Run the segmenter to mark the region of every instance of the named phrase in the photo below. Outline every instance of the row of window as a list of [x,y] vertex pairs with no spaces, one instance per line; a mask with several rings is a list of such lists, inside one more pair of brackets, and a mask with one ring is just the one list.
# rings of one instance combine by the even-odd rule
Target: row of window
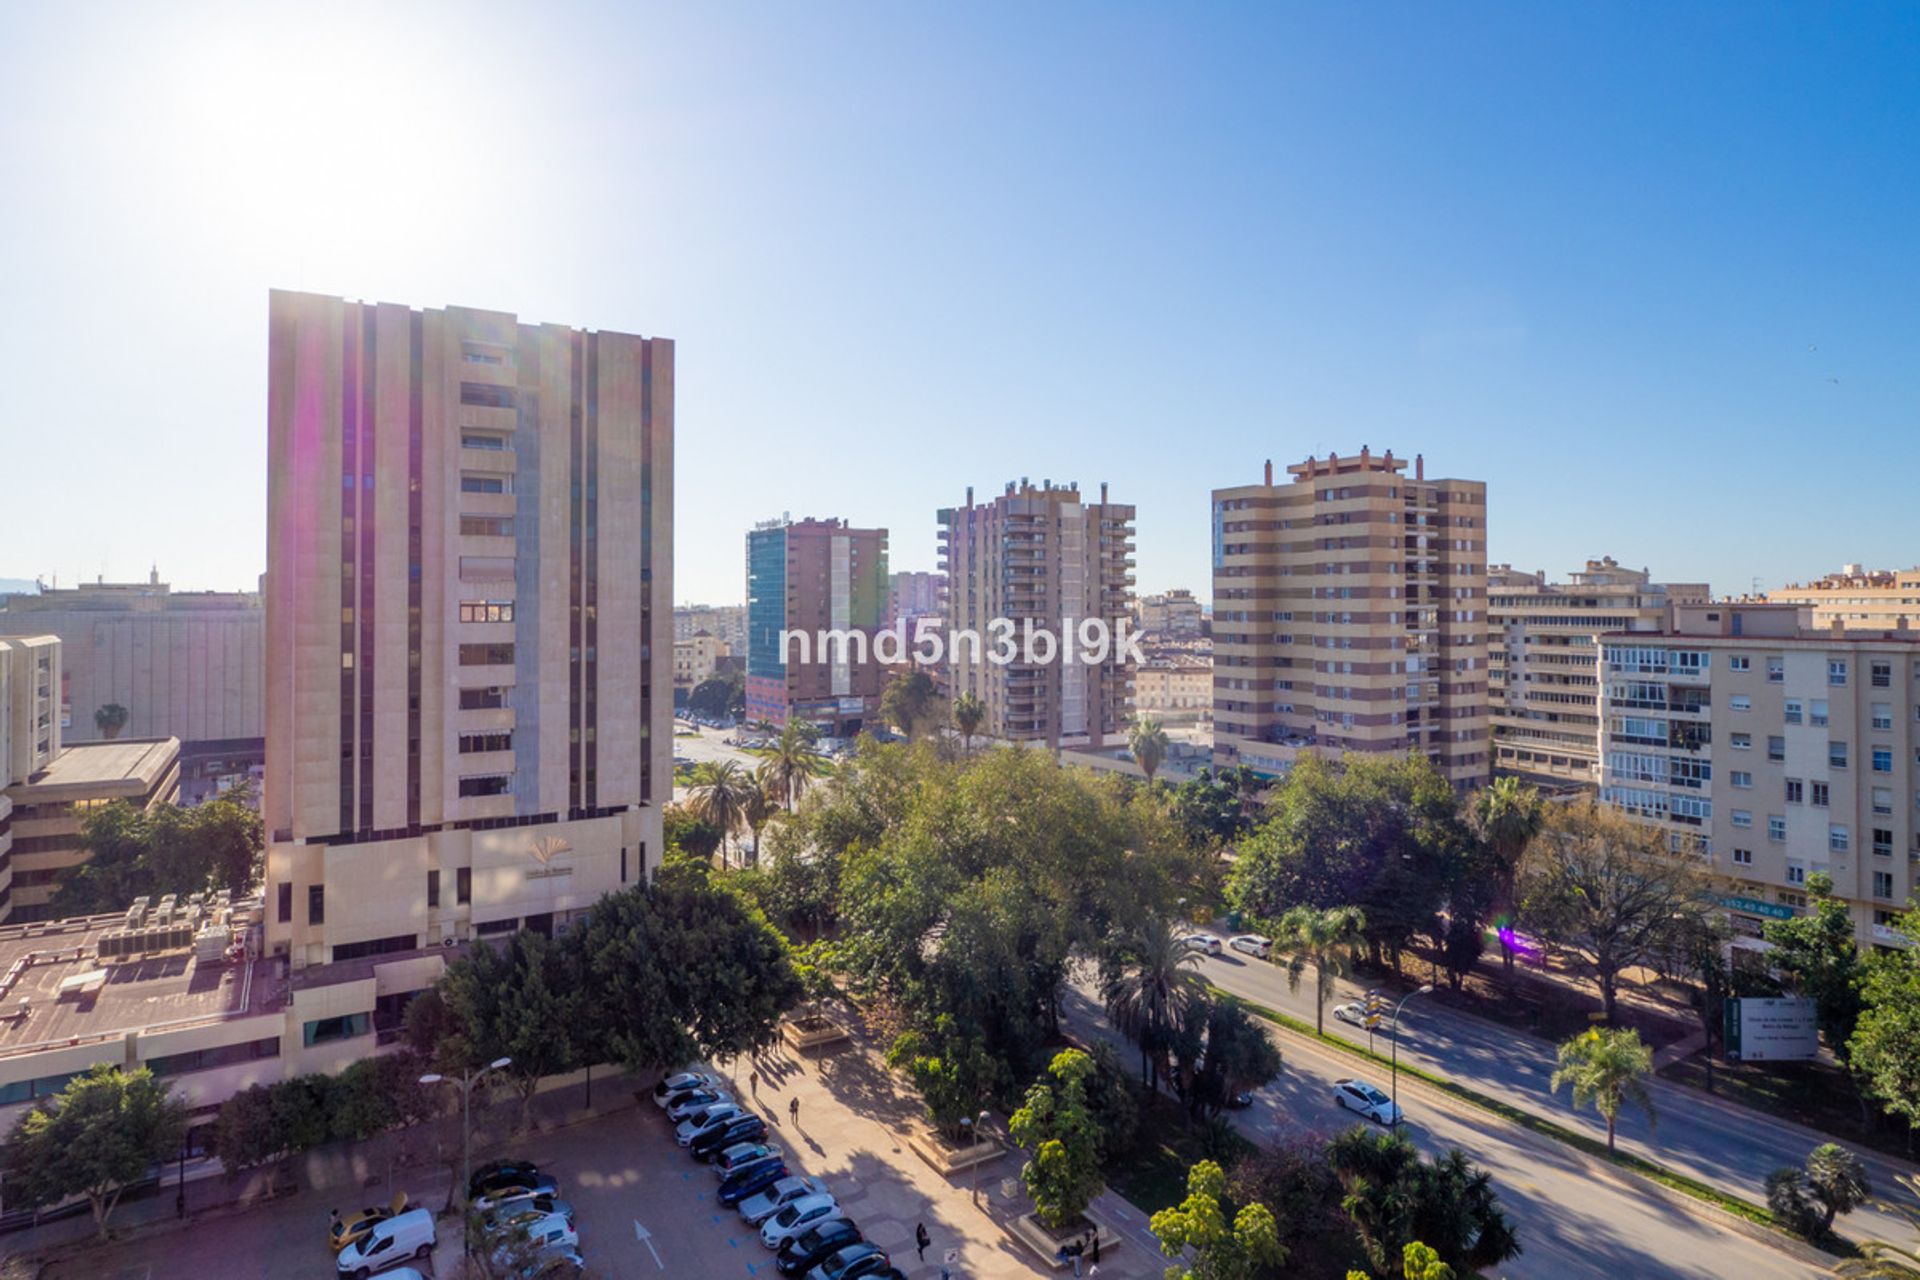
[[512,732],[508,730],[460,734],[458,750],[462,754],[469,754],[512,750]]
[[514,537],[514,522],[511,517],[501,516],[480,516],[463,514],[460,518],[460,533],[465,536]]
[[463,602],[459,606],[459,621],[464,622],[512,622],[514,618],[514,602],[481,601]]

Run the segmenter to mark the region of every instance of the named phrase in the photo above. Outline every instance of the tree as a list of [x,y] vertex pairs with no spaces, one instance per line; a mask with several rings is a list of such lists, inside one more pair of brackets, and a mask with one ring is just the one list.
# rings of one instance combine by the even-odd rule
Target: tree
[[107,1221],[127,1186],[148,1176],[154,1166],[178,1154],[184,1139],[188,1111],[144,1066],[129,1073],[102,1063],[69,1081],[60,1093],[20,1117],[10,1134],[5,1155],[6,1181],[10,1202],[35,1209],[84,1195],[89,1203],[99,1237],[107,1236]]
[[987,712],[986,704],[976,695],[970,691],[961,693],[953,702],[951,712],[953,724],[962,735],[965,747],[970,753],[972,739],[985,719]]
[[1810,1153],[1803,1168],[1780,1167],[1766,1177],[1768,1205],[1778,1223],[1812,1241],[1826,1237],[1837,1215],[1846,1214],[1865,1203],[1872,1194],[1866,1169],[1858,1156],[1834,1143],[1823,1143]]
[[744,672],[731,672],[726,675],[717,675],[704,680],[691,691],[687,700],[687,707],[692,714],[709,719],[738,718],[744,708]]
[[1556,1093],[1564,1084],[1571,1086],[1572,1103],[1577,1108],[1591,1105],[1606,1119],[1608,1150],[1614,1151],[1617,1119],[1624,1105],[1630,1102],[1646,1112],[1650,1122],[1655,1119],[1651,1097],[1644,1080],[1652,1073],[1652,1053],[1635,1030],[1595,1027],[1560,1044],[1558,1051],[1558,1065],[1550,1081],[1550,1089]]
[[1150,784],[1169,751],[1170,741],[1166,731],[1158,721],[1149,718],[1135,720],[1129,732],[1129,748],[1135,762],[1141,768]]
[[937,722],[937,709],[940,698],[931,677],[916,665],[911,671],[895,675],[883,690],[880,705],[881,716],[909,739],[919,738]]
[[1226,1177],[1218,1163],[1203,1160],[1189,1170],[1187,1198],[1180,1204],[1154,1213],[1148,1225],[1167,1257],[1182,1260],[1166,1270],[1167,1280],[1252,1280],[1286,1259],[1273,1212],[1258,1202],[1243,1205],[1229,1222]]
[[1814,1000],[1818,1025],[1824,1040],[1844,1065],[1848,1061],[1853,1033],[1862,1013],[1862,967],[1849,906],[1833,897],[1833,878],[1823,871],[1808,875],[1806,885],[1813,910],[1808,915],[1768,922],[1764,932],[1773,949],[1767,957],[1777,972],[1783,975],[1794,994]]
[[1407,1244],[1423,1240],[1446,1265],[1471,1272],[1493,1267],[1521,1252],[1516,1228],[1499,1203],[1487,1172],[1474,1166],[1458,1148],[1426,1162],[1403,1134],[1354,1128],[1336,1137],[1327,1147],[1327,1158],[1345,1193],[1341,1204],[1361,1240],[1372,1268],[1389,1276],[1404,1259]]
[[1188,1007],[1205,999],[1205,979],[1197,972],[1198,956],[1182,940],[1169,920],[1157,916],[1143,923],[1115,956],[1103,992],[1106,1011],[1117,1029],[1141,1049],[1142,1082],[1150,1089],[1158,1089],[1174,1030]]
[[506,1057],[512,1059],[508,1073],[521,1102],[519,1128],[530,1124],[530,1105],[542,1078],[574,1070],[593,1060],[580,1038],[589,996],[580,973],[580,956],[571,945],[522,928],[502,947],[479,943],[449,962],[436,989],[459,1027],[468,1057],[451,1065],[457,1073]]
[[1324,1008],[1334,993],[1335,980],[1350,970],[1352,948],[1359,942],[1365,928],[1365,916],[1351,906],[1320,910],[1303,904],[1290,910],[1278,922],[1274,945],[1293,954],[1287,972],[1291,989],[1297,991],[1305,965],[1313,964],[1316,974],[1316,1032],[1324,1035]]
[[1205,1049],[1203,1063],[1188,1092],[1189,1107],[1210,1118],[1224,1109],[1236,1095],[1263,1087],[1279,1075],[1283,1066],[1281,1051],[1262,1023],[1255,1020],[1238,1000],[1230,996],[1205,1006]]
[[1096,1069],[1093,1060],[1080,1050],[1068,1049],[1058,1053],[1047,1070],[1053,1082],[1037,1081],[1027,1092],[1024,1105],[1010,1117],[1009,1128],[1015,1142],[1034,1151],[1021,1174],[1034,1203],[1036,1216],[1045,1226],[1059,1230],[1078,1220],[1104,1184],[1099,1126],[1087,1102],[1088,1081]]
[[1237,1203],[1261,1203],[1273,1211],[1290,1274],[1305,1277],[1339,1276],[1365,1261],[1364,1251],[1340,1204],[1344,1192],[1328,1158],[1326,1140],[1309,1135],[1301,1135],[1256,1149],[1231,1167],[1230,1194]]
[[718,828],[693,812],[689,806],[681,804],[668,804],[663,809],[663,842],[668,850],[678,849],[691,858],[709,862],[722,844],[722,834]]
[[[1909,1248],[1882,1241],[1863,1241],[1859,1246],[1863,1257],[1842,1262],[1834,1273],[1849,1280],[1920,1280],[1920,1211],[1904,1204],[1893,1207],[1910,1222],[1916,1232],[1916,1244]],[[1898,1181],[1916,1201],[1920,1203],[1920,1177],[1904,1173],[1898,1176]]]
[[748,790],[754,785],[752,779],[736,760],[702,762],[695,768],[689,790],[688,805],[692,812],[722,832],[722,847],[740,824]]
[[763,764],[759,775],[750,780],[741,801],[740,816],[752,837],[753,850],[752,863],[757,866],[760,860],[761,834],[766,825],[784,812]]
[[162,804],[146,811],[125,801],[116,801],[89,811],[81,824],[81,842],[90,857],[63,877],[52,904],[55,914],[66,916],[123,910],[135,896],[183,895],[223,888],[242,896],[260,881],[265,834],[260,816],[248,803],[248,793],[230,792],[190,808]]
[[1733,991],[1734,972],[1725,955],[1725,946],[1732,936],[1731,927],[1721,915],[1694,912],[1683,920],[1677,932],[1676,953],[1689,976],[1699,982],[1699,989],[1692,994],[1691,1002],[1700,1021],[1705,1043],[1706,1086],[1709,1093],[1713,1092],[1713,1067],[1716,1043],[1724,1034],[1724,1008]]
[[1920,1127],[1920,911],[1908,911],[1894,925],[1910,945],[1879,952],[1865,964],[1861,992],[1862,1010],[1848,1042],[1847,1062],[1860,1086],[1887,1110],[1903,1118],[1909,1126]]
[[1504,970],[1510,982],[1513,975],[1513,919],[1516,887],[1525,854],[1544,826],[1546,808],[1538,790],[1513,777],[1498,778],[1474,797],[1473,818],[1492,856],[1494,874],[1489,887],[1492,910],[1497,921]]
[[1174,788],[1173,810],[1187,841],[1194,847],[1210,849],[1231,843],[1246,833],[1252,826],[1244,811],[1239,788],[1233,773],[1204,769],[1196,776],[1183,781]]
[[1664,833],[1615,810],[1590,803],[1555,809],[1534,846],[1522,883],[1522,919],[1545,940],[1569,950],[1598,989],[1607,1021],[1615,1019],[1620,974],[1629,968],[1652,962],[1673,948],[1685,917],[1702,909],[1707,890],[1693,862],[1668,850]]
[[94,722],[105,740],[116,740],[129,720],[129,712],[123,705],[116,703],[107,703],[98,708],[94,714]]
[[897,1037],[885,1058],[889,1066],[904,1070],[920,1094],[934,1127],[953,1142],[962,1140],[981,1105],[997,1094],[1004,1083],[1004,1070],[987,1050],[978,1033],[961,1028],[951,1014],[941,1014],[929,1034],[910,1030]]
[[817,732],[812,725],[803,721],[790,719],[769,747],[761,768],[761,779],[776,799],[790,809],[794,807],[808,784],[823,772],[826,763],[816,748]]

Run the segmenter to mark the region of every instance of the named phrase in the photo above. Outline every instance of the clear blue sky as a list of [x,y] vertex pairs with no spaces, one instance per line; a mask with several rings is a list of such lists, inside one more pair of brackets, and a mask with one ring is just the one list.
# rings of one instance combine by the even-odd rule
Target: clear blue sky
[[0,17],[1,455],[34,463],[0,490],[0,576],[162,574],[190,588],[250,584],[264,562],[265,296],[275,286],[434,306],[454,302],[679,340],[677,598],[738,600],[746,525],[784,510],[889,526],[896,568],[932,567],[935,508],[1023,475],[1111,488],[1139,508],[1139,586],[1208,588],[1207,492],[1318,450],[1424,450],[1433,473],[1488,481],[1491,557],[1558,573],[1600,553],[1728,590],[1812,575],[1848,559],[1905,567],[1920,559],[1920,4],[1726,4],[960,4],[178,6],[9,5]]

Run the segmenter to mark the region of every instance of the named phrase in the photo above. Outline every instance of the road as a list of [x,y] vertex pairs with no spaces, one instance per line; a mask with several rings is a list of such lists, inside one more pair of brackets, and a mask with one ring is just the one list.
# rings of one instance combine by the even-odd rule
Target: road
[[[1773,1168],[1801,1164],[1810,1150],[1826,1138],[1802,1127],[1662,1080],[1650,1084],[1657,1120],[1652,1124],[1636,1108],[1623,1113],[1618,1124],[1618,1145],[1730,1194],[1764,1204],[1764,1179]],[[1567,1093],[1553,1094],[1548,1085],[1555,1066],[1555,1046],[1519,1032],[1415,997],[1406,1003],[1401,1020],[1400,1058],[1510,1104],[1605,1140],[1605,1123],[1594,1111],[1574,1112]],[[1200,969],[1219,988],[1310,1022],[1314,1020],[1313,974],[1304,975],[1299,993],[1291,992],[1284,969],[1229,950],[1220,957],[1202,957]],[[1838,1222],[1839,1230],[1855,1238],[1910,1239],[1912,1227],[1897,1215],[1869,1206]],[[1899,1194],[1894,1174],[1914,1171],[1914,1165],[1861,1151],[1877,1194]],[[1325,1016],[1326,1031],[1364,1046],[1368,1033],[1334,1019],[1333,1005],[1360,997],[1362,988],[1342,980]],[[1384,1052],[1391,1042],[1377,1034],[1375,1047]]]
[[[686,727],[683,722],[675,720],[676,736],[672,739],[674,756],[687,758],[697,764],[712,761],[734,760],[749,772],[757,768],[761,759],[749,753],[726,745],[722,739],[738,731],[696,728],[696,736],[679,736],[679,731]],[[675,800],[684,800],[685,787],[675,787]]]
[[[1516,1128],[1465,1104],[1411,1098],[1403,1091],[1404,1133],[1429,1155],[1457,1147],[1491,1173],[1502,1203],[1520,1226],[1523,1255],[1486,1273],[1511,1280],[1575,1280],[1586,1277],[1693,1280],[1804,1280],[1818,1272],[1784,1252],[1688,1212],[1655,1193],[1595,1171],[1563,1145]],[[1277,1033],[1287,1065],[1280,1078],[1256,1094],[1253,1107],[1231,1116],[1243,1133],[1258,1141],[1309,1133],[1328,1137],[1360,1121],[1331,1100],[1332,1082],[1355,1073],[1353,1060],[1298,1036]],[[1089,992],[1076,988],[1069,996],[1068,1019],[1079,1028],[1113,1037]]]

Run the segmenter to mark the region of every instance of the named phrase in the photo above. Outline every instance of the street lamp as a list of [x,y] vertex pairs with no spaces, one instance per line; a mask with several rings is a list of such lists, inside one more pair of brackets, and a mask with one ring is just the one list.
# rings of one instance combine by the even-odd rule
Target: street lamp
[[[418,1079],[421,1085],[450,1084],[459,1086],[462,1103],[463,1155],[461,1190],[463,1210],[470,1206],[471,1150],[470,1098],[473,1087],[492,1072],[511,1066],[511,1058],[503,1056],[483,1067],[465,1071],[457,1078],[429,1072]],[[463,1256],[470,1256],[470,1244],[463,1214]]]
[[1396,1004],[1392,1024],[1392,1083],[1391,1090],[1392,1126],[1396,1131],[1400,1120],[1400,1113],[1397,1103],[1397,1067],[1398,1019],[1406,1001],[1416,995],[1430,994],[1434,989],[1433,984],[1424,984],[1403,998]]

